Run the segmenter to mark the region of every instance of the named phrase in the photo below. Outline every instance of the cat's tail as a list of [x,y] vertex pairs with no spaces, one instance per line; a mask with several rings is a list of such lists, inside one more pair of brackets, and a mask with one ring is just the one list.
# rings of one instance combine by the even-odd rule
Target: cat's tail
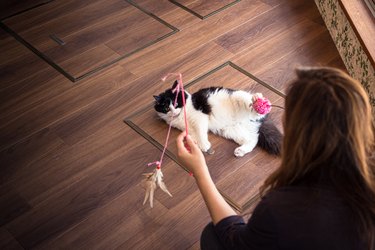
[[279,156],[281,153],[281,148],[282,140],[283,136],[279,130],[275,125],[269,118],[267,115],[264,120],[262,122],[259,129],[259,136],[257,145],[268,153],[270,154]]

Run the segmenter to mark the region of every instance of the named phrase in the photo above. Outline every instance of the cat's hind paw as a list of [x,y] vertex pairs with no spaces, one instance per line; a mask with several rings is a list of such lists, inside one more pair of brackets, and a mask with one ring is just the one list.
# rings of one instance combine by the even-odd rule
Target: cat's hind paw
[[216,152],[215,151],[212,147],[208,149],[205,153],[209,154],[207,155],[212,155]]
[[243,157],[247,152],[243,148],[239,147],[237,147],[234,151],[234,155],[237,157]]

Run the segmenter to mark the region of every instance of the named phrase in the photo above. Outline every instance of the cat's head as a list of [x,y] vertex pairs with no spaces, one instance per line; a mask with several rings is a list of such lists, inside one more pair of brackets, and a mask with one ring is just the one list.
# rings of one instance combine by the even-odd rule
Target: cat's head
[[[173,93],[173,88],[174,90],[178,83],[179,82],[175,81],[171,88],[158,95],[153,96],[155,100],[154,107],[154,108],[162,118],[165,117],[173,117],[179,115],[183,107],[183,103],[182,94],[180,91],[178,95],[176,106],[174,106],[174,103],[176,99],[176,94],[178,93]],[[185,98],[187,99],[189,94],[185,91]]]

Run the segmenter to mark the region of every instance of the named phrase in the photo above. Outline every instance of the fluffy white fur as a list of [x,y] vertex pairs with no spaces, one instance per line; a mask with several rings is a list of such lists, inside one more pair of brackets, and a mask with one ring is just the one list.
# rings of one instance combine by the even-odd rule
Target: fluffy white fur
[[[208,103],[211,107],[211,113],[208,115],[194,108],[192,101],[191,95],[187,93],[188,97],[186,103],[186,110],[188,121],[188,127],[190,135],[195,139],[200,148],[204,152],[209,152],[211,148],[211,144],[208,139],[208,130],[225,138],[233,140],[240,145],[234,151],[235,157],[241,157],[252,151],[257,144],[259,127],[261,123],[259,120],[265,116],[256,113],[252,107],[253,98],[256,96],[263,96],[259,93],[253,94],[239,90],[229,93],[224,88],[211,93],[207,100]],[[185,130],[184,113],[182,108],[175,109],[171,102],[170,110],[167,114],[161,113],[157,114],[169,124],[180,130]]]

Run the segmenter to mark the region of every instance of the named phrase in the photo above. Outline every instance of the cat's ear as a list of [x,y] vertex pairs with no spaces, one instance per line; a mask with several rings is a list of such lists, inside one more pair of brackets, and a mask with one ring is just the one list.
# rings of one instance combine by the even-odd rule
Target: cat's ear
[[159,96],[154,96],[156,95],[153,96],[156,102],[159,103],[161,99],[161,97]]
[[177,79],[173,84],[172,89],[175,89],[178,84],[178,83]]

